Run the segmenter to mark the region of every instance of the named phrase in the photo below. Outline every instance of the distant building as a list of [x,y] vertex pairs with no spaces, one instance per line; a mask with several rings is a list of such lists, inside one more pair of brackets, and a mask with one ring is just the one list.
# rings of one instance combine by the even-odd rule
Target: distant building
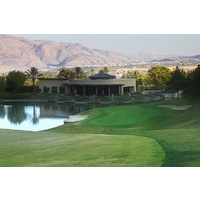
[[42,93],[57,93],[66,94],[79,95],[88,96],[95,95],[100,96],[102,95],[109,96],[113,94],[118,94],[122,95],[125,93],[131,93],[136,92],[136,78],[126,78],[128,79],[122,78],[119,79],[115,77],[115,76],[102,73],[88,77],[90,78],[88,79],[65,79],[39,78],[39,89],[40,87]]

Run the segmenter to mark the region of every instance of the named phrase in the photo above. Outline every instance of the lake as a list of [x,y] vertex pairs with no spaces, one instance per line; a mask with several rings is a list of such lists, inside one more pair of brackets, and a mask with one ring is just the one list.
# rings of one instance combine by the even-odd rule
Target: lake
[[67,104],[61,103],[63,104],[55,103],[21,103],[15,102],[17,103],[10,103],[6,102],[8,103],[1,103],[0,106],[0,129],[13,129],[18,130],[39,131],[44,130],[59,126],[64,124],[64,120],[70,115],[75,115],[75,114],[99,107],[101,107],[99,105],[91,104],[78,105],[76,104]]

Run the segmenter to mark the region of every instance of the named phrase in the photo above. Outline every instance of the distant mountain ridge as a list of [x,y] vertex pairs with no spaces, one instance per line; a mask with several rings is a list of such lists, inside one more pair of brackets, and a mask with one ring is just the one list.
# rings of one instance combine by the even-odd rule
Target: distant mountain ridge
[[191,58],[195,58],[200,59],[200,54],[197,54],[199,55],[191,56]]
[[14,70],[12,69],[24,71],[28,68],[32,67],[36,67],[41,70],[47,70],[58,67],[90,66],[115,65],[124,63],[130,60],[131,58],[121,53],[114,52],[97,49],[91,49],[84,46],[78,43],[74,44],[66,42],[57,42],[45,40],[31,40],[19,37],[8,35],[0,35],[0,73],[5,71]]
[[172,55],[159,55],[155,53],[144,52],[140,52],[136,54],[128,55],[112,51],[103,50],[99,49],[91,49],[79,43],[74,44],[66,42],[57,42],[46,40],[32,40],[20,37],[16,37],[11,35],[6,35],[0,34],[0,73],[4,73],[13,70],[17,70],[24,71],[31,67],[36,67],[42,71],[55,71],[62,67],[69,68],[79,66],[97,67],[117,65],[136,63],[136,64],[146,62],[156,62],[154,61],[163,62],[172,61],[177,59],[188,58],[194,58],[200,59],[200,55],[198,55],[187,57],[183,57]]

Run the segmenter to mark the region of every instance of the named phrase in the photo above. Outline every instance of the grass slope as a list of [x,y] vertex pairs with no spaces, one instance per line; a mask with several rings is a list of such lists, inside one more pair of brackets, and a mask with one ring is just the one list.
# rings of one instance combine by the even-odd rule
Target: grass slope
[[134,135],[147,137],[156,140],[165,152],[166,154],[165,159],[162,166],[200,166],[200,110],[195,110],[195,106],[187,110],[180,111],[157,107],[159,105],[164,104],[185,105],[192,103],[185,100],[179,100],[175,99],[173,100],[143,105],[125,106],[102,108],[101,109],[88,111],[90,115],[88,119],[80,123],[72,124],[68,126],[62,126],[55,129],[59,132],[73,132],[71,131],[86,133],[83,131],[87,130],[92,134],[95,128],[95,133],[118,135]]
[[95,166],[105,166],[109,167],[120,166],[120,167],[127,166],[161,166],[164,156],[164,152],[157,142],[149,138],[138,136],[103,135],[83,134],[79,135],[54,133],[39,133],[4,130],[0,135],[1,136],[0,147],[0,166],[36,166],[34,167],[41,166],[45,167],[48,166],[84,166],[88,167]]
[[28,132],[5,130],[0,130],[0,166],[200,166],[200,112],[192,108],[183,111],[179,111],[158,107],[159,104],[170,104],[181,105],[192,104],[184,100],[173,100],[163,102],[140,105],[117,106],[100,108],[88,111],[83,114],[89,114],[89,118],[84,121],[65,125],[49,130],[36,133]]

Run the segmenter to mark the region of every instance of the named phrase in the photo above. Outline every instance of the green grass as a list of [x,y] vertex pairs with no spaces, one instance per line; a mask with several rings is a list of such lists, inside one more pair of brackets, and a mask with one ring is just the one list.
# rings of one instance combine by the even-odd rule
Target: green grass
[[194,109],[194,106],[187,110],[179,111],[158,107],[158,105],[163,104],[185,105],[192,103],[179,99],[181,100],[164,101],[142,105],[129,105],[107,107],[90,110],[81,114],[88,114],[89,116],[85,121],[68,124],[48,130],[35,133],[31,132],[4,130],[0,130],[0,166],[200,166],[200,111]]
[[1,136],[0,147],[1,145],[0,164],[2,166],[16,166],[14,167],[23,166],[44,166],[42,167],[51,166],[84,166],[88,167],[95,166],[106,166],[110,167],[119,166],[121,167],[126,166],[160,166],[164,158],[164,152],[157,142],[149,138],[138,136],[125,136],[84,134],[79,135],[54,133],[38,133],[4,130]]

